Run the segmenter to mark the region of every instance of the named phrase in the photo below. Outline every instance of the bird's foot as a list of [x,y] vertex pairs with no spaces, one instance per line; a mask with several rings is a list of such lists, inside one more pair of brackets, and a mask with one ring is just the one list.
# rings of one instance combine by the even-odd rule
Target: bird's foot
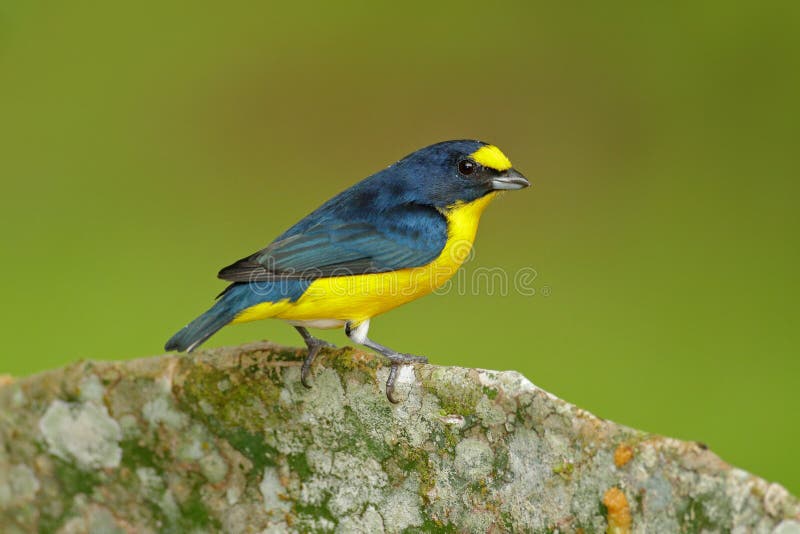
[[400,365],[405,365],[417,363],[425,364],[429,362],[426,357],[409,354],[398,353],[396,354],[387,356],[391,363],[389,375],[386,384],[386,394],[389,401],[395,404],[399,402],[394,396],[394,391],[398,370]]
[[312,365],[321,348],[325,347],[334,348],[336,346],[323,340],[316,338],[310,338],[306,340],[308,348],[308,353],[302,364],[301,371],[301,383],[307,388],[312,388],[308,380]]
[[400,353],[395,355],[388,357],[393,364],[405,364],[420,363],[424,364],[428,363],[428,358],[424,356],[409,354]]

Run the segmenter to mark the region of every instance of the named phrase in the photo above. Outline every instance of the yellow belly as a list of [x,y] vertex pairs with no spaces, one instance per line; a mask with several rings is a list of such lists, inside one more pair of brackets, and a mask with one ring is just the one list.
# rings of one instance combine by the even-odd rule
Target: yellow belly
[[480,217],[486,206],[498,194],[493,192],[472,202],[453,206],[444,212],[448,223],[448,239],[440,255],[428,265],[383,273],[323,278],[314,281],[298,300],[291,302],[287,299],[276,302],[264,302],[243,310],[235,317],[233,324],[268,318],[275,318],[298,322],[329,321],[351,321],[356,324],[430,293],[447,282],[467,258],[472,248]]

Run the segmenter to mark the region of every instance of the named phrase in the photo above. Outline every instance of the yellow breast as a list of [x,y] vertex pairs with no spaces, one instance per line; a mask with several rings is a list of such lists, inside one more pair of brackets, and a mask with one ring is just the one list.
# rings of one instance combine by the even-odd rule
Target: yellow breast
[[238,323],[267,318],[276,318],[299,322],[328,321],[351,321],[356,324],[432,292],[447,282],[469,256],[482,212],[497,193],[492,192],[472,202],[455,205],[443,211],[448,223],[448,238],[445,246],[438,257],[428,265],[382,273],[316,279],[297,301],[265,302],[243,310],[232,322]]

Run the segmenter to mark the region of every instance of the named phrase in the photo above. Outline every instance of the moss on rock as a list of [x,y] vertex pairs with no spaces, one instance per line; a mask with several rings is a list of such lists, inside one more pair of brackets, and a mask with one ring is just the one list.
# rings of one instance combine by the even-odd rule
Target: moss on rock
[[702,446],[645,434],[595,417],[539,389],[517,373],[418,365],[400,370],[397,391],[403,402],[392,406],[382,391],[389,370],[381,359],[352,349],[324,349],[313,369],[313,388],[300,385],[301,350],[258,343],[182,356],[171,355],[130,362],[83,362],[22,380],[0,383],[0,524],[9,531],[198,532],[460,532],[464,531],[601,532],[724,531],[733,530],[787,534],[800,530],[799,502],[783,489],[727,465]]

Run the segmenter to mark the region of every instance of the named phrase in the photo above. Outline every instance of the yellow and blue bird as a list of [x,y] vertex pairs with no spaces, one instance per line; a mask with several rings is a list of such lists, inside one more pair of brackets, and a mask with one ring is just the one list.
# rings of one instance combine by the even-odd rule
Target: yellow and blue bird
[[296,328],[309,348],[300,373],[305,386],[314,359],[325,342],[309,334],[307,327],[326,329],[344,327],[347,336],[356,343],[367,347],[390,359],[391,367],[385,391],[391,403],[398,364],[428,361],[424,357],[400,353],[371,340],[367,335],[371,318],[428,294],[444,284],[457,270],[469,255],[483,210],[501,191],[521,189],[530,185],[497,146],[474,140],[458,140],[438,143],[419,150],[340,193],[284,232],[265,248],[222,269],[217,277],[232,282],[219,296],[213,307],[179,331],[166,344],[166,350],[192,351],[227,324],[270,318],[283,319]]

